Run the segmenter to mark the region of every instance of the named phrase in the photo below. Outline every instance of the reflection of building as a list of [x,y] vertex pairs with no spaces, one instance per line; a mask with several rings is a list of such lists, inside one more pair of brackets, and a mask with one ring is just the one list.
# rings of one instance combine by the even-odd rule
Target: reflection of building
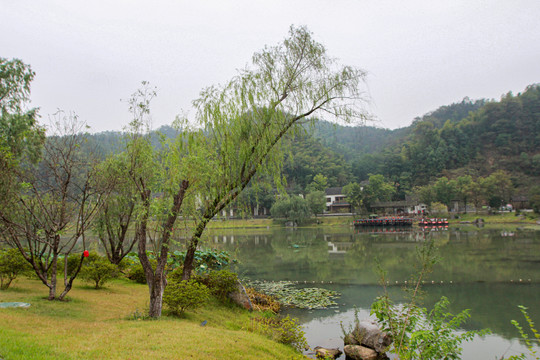
[[333,254],[345,254],[348,250],[352,248],[353,243],[349,242],[337,242],[335,243],[328,241],[328,253]]
[[351,212],[351,206],[346,200],[346,196],[343,192],[343,187],[333,187],[325,190],[326,198],[326,212],[332,212],[347,213]]

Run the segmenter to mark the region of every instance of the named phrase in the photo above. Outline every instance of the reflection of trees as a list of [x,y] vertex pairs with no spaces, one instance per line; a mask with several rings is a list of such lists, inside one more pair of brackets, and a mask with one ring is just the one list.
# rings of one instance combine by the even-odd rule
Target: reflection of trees
[[[424,303],[428,308],[443,295],[451,300],[451,312],[456,313],[464,309],[471,309],[472,319],[465,325],[468,329],[489,327],[496,333],[507,338],[518,336],[509,320],[522,318],[516,306],[522,304],[528,307],[534,321],[540,324],[540,310],[537,305],[540,298],[540,232],[514,230],[512,238],[500,230],[476,229],[470,231],[414,232],[405,234],[359,233],[352,231],[328,232],[317,229],[310,229],[261,231],[258,235],[235,231],[233,243],[228,233],[226,243],[221,235],[216,243],[212,236],[206,241],[207,247],[230,251],[240,262],[239,268],[242,275],[257,279],[276,280],[316,281],[318,287],[323,287],[343,293],[339,300],[341,312],[357,307],[367,310],[381,289],[377,284],[378,278],[374,270],[377,257],[382,267],[387,271],[389,282],[400,281],[399,286],[390,286],[391,296],[397,300],[402,299],[401,286],[415,270],[416,258],[416,248],[426,239],[433,239],[438,247],[441,259],[427,279]],[[329,309],[302,316],[304,322],[316,317],[333,317],[335,309]],[[525,280],[526,285],[519,285],[519,278]],[[528,284],[529,277],[533,284]],[[328,243],[334,246],[331,250]]]
[[538,306],[540,299],[540,288],[538,284],[530,285],[477,283],[475,284],[464,284],[449,286],[435,286],[427,289],[429,296],[426,300],[426,306],[430,306],[443,295],[448,297],[450,301],[450,312],[456,313],[464,309],[471,309],[471,320],[464,324],[465,330],[487,328],[507,339],[515,338],[519,336],[518,332],[510,322],[513,318],[523,323],[523,318],[516,305],[524,305],[529,308],[529,313],[536,324],[540,319],[540,310]]
[[426,281],[459,283],[480,281],[493,282],[506,282],[531,279],[535,281],[540,280],[540,268],[539,264],[540,242],[534,239],[540,238],[540,233],[515,230],[513,237],[501,236],[500,230],[447,231],[439,232],[414,232],[403,234],[359,233],[325,233],[320,229],[307,229],[291,230],[280,229],[259,235],[234,235],[234,241],[231,245],[229,234],[225,244],[220,236],[216,244],[211,236],[207,246],[230,251],[241,263],[240,267],[248,276],[271,280],[318,281],[363,284],[377,284],[378,276],[374,270],[378,260],[382,268],[386,270],[388,280],[393,283],[408,280],[417,263],[416,250],[426,239],[433,239],[439,250],[440,260]]

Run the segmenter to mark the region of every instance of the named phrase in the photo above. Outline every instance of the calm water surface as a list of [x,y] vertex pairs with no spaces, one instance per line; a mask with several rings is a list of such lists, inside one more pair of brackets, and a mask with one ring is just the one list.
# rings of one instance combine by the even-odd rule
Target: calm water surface
[[382,291],[376,269],[376,258],[387,272],[390,294],[396,300],[403,299],[401,288],[417,266],[416,249],[427,240],[434,240],[441,258],[426,279],[424,305],[429,308],[442,296],[448,297],[451,303],[450,310],[454,313],[470,308],[472,317],[464,329],[491,329],[494,334],[482,339],[478,338],[464,345],[463,359],[500,359],[502,355],[509,356],[526,350],[515,338],[519,335],[509,321],[515,319],[525,323],[516,305],[526,305],[533,320],[540,325],[540,231],[513,229],[450,228],[450,230],[432,231],[389,229],[385,232],[361,231],[346,227],[338,230],[288,229],[214,233],[207,236],[204,246],[230,251],[239,261],[236,270],[245,278],[274,281],[283,280],[298,281],[300,286],[322,287],[338,291],[341,295],[335,308],[321,310],[291,309],[287,312],[298,318],[303,325],[310,346],[343,347],[340,322],[347,326],[354,321],[354,307],[358,309],[360,318],[368,318],[371,304]]

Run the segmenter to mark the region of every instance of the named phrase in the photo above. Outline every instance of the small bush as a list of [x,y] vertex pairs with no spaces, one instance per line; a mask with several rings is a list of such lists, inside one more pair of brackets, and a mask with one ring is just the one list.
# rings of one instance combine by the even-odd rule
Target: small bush
[[192,279],[189,281],[184,280],[180,281],[170,281],[165,290],[163,298],[163,302],[173,314],[181,316],[186,310],[199,308],[206,303],[210,296],[210,291],[206,286]]
[[262,330],[262,332],[276,341],[285,344],[290,345],[298,351],[303,351],[309,347],[305,338],[305,334],[301,326],[298,322],[298,320],[287,315],[285,318],[279,318],[272,316],[271,317],[255,318],[260,326],[259,331]]
[[223,300],[226,299],[228,294],[237,290],[238,277],[237,274],[226,270],[220,270],[218,271],[212,271],[205,274],[196,276],[195,280],[207,286],[211,293],[218,298]]
[[29,271],[29,265],[22,255],[18,249],[10,248],[11,249],[0,250],[0,290],[4,290],[8,289],[13,280],[17,278],[16,277]]
[[111,264],[107,258],[100,256],[96,254],[91,254],[83,263],[80,273],[80,277],[84,280],[93,283],[96,289],[103,287],[104,284],[111,279],[116,277],[118,274],[118,269],[116,265]]
[[261,311],[269,311],[275,314],[279,312],[280,308],[280,303],[273,297],[258,291],[253,288],[246,288],[247,293],[253,306],[254,310]]
[[[134,261],[127,266],[126,267],[125,273],[127,278],[140,284],[147,284],[146,277],[143,267],[137,258],[137,261]],[[157,265],[157,261],[153,259],[149,259],[153,269],[155,269]]]

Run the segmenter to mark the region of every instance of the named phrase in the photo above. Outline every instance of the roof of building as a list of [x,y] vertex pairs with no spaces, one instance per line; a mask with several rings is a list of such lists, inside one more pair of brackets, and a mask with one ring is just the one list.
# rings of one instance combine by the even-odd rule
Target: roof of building
[[326,195],[343,195],[343,187],[331,187],[326,189],[325,192]]
[[408,201],[395,201],[391,202],[376,202],[369,207],[376,208],[381,208],[400,207],[413,207],[418,204],[416,202]]

